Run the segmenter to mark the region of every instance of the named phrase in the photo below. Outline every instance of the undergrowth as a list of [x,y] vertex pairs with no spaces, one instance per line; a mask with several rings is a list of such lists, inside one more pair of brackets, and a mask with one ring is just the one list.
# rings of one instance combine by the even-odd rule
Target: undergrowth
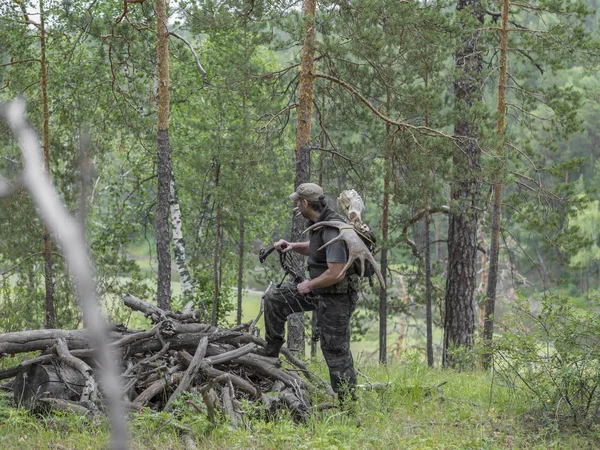
[[[130,417],[132,449],[185,449],[181,434],[191,434],[198,448],[207,449],[541,449],[557,448],[597,449],[600,442],[600,427],[560,429],[551,423],[540,421],[530,414],[531,406],[527,400],[515,396],[514,391],[494,380],[490,374],[479,372],[459,372],[429,368],[413,355],[407,354],[403,360],[390,362],[387,367],[372,365],[358,367],[362,374],[358,381],[364,385],[359,391],[355,410],[348,412],[332,409],[316,413],[303,424],[297,424],[285,412],[271,418],[250,402],[245,405],[244,425],[234,431],[222,417],[216,426],[211,424],[204,413],[198,411],[192,404],[202,408],[201,400],[192,396],[178,402],[172,415],[148,410]],[[12,408],[6,398],[0,397],[0,447],[12,449],[105,449],[109,442],[109,430],[105,421],[96,421],[68,414],[52,414],[41,416]],[[369,390],[369,382],[390,382],[389,386],[380,390]],[[313,366],[317,373],[327,373],[320,363]]]

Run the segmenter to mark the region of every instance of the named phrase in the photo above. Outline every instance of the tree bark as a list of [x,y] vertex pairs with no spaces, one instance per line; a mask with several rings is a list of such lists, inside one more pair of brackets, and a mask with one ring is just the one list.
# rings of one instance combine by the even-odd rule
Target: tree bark
[[194,294],[194,287],[192,278],[186,260],[185,242],[183,237],[181,209],[179,203],[174,175],[171,171],[170,188],[170,212],[173,237],[174,250],[175,260],[180,280],[182,295],[184,299],[188,300],[192,298]]
[[89,332],[86,330],[68,330],[46,329],[44,330],[34,330],[17,332],[0,334],[0,356],[25,352],[38,351],[52,347],[58,338],[62,338],[66,340],[70,349],[84,349],[89,348]]
[[[320,333],[319,328],[317,315],[317,311],[312,311],[311,316],[311,331],[310,352],[311,358],[316,358],[317,354],[318,340],[314,338]],[[319,166],[318,171],[318,179],[317,183],[320,187],[323,185],[324,163],[324,158],[325,152],[321,151],[318,155],[318,162]],[[320,148],[326,148],[326,135],[322,131],[320,139]],[[322,91],[322,104],[325,104],[326,97],[325,96],[325,88]]]
[[237,291],[237,309],[236,322],[239,326],[242,322],[243,303],[244,273],[244,261],[245,239],[245,225],[244,216],[241,214],[239,224],[239,239],[238,262]]
[[[454,204],[450,216],[448,240],[448,258],[445,303],[443,361],[445,367],[460,364],[452,355],[454,349],[461,349],[471,350],[473,346],[474,319],[474,302],[476,271],[477,233],[479,217],[481,174],[480,152],[477,140],[479,133],[473,107],[481,100],[482,58],[478,45],[480,31],[469,32],[462,38],[456,53],[455,61],[458,77],[454,84],[456,121],[454,131],[459,140],[460,151],[455,152],[453,160],[456,175],[453,183],[451,196]],[[470,14],[478,24],[483,23],[484,13],[479,0],[458,0],[457,7],[459,13]],[[462,24],[466,27],[466,21],[461,19]]]
[[[239,226],[238,268],[237,281],[237,309],[236,320],[238,326],[242,323],[243,308],[244,271],[245,237],[245,217],[244,212],[240,213]],[[245,163],[247,151],[245,137],[249,135],[247,104],[247,90],[246,79],[244,76],[242,92],[242,112],[244,139],[241,146],[242,160],[242,164],[239,172],[240,180],[246,181],[246,170]],[[247,21],[244,21],[244,61],[248,58],[246,50],[248,45],[247,38]]]
[[[220,200],[216,197],[216,207],[217,209],[215,223],[215,240],[213,260],[213,276],[214,292],[211,319],[211,323],[213,326],[217,326],[219,305],[220,287],[219,265],[220,261],[220,247],[222,230],[221,225],[222,212],[220,204]],[[217,163],[215,169],[215,190],[218,190],[220,181],[220,173],[221,165]]]
[[[303,17],[306,33],[301,53],[299,100],[297,108],[297,124],[295,152],[296,156],[296,173],[295,186],[308,182],[310,178],[310,147],[312,106],[314,94],[314,69],[315,35],[316,0],[304,0],[303,9]],[[304,356],[305,352],[304,325],[304,313],[291,315],[288,319],[288,347],[299,356]],[[301,217],[293,218],[291,241],[298,241],[302,239],[301,234],[305,227],[305,220]]]
[[201,339],[194,356],[180,383],[168,400],[164,408],[165,411],[170,412],[173,403],[181,393],[187,390],[196,374],[201,368],[203,360],[205,356],[208,344],[208,338],[205,337]]
[[[45,15],[44,6],[44,1],[40,0],[39,6],[40,14],[40,79],[42,95],[43,142],[43,148],[44,160],[47,172],[50,176],[49,108],[48,93],[46,47]],[[48,227],[44,224],[43,231],[44,252],[43,250],[45,285],[45,327],[51,329],[56,327],[56,320],[54,300],[54,287],[51,236]]]
[[77,370],[67,364],[61,363],[62,364],[36,365],[32,365],[28,367],[26,371],[20,372],[16,377],[12,387],[14,395],[14,399],[17,405],[30,406],[36,402],[41,397],[47,396],[52,398],[75,401],[79,401],[83,391],[85,383],[83,375]]
[[[389,148],[386,149],[384,158],[385,162],[384,189],[381,222],[382,237],[380,263],[382,272],[385,282],[385,286],[380,286],[379,295],[379,364],[387,364],[387,279],[386,279],[388,263],[387,258],[388,254],[389,226],[390,183],[392,175],[391,167],[392,159],[389,154]],[[389,140],[391,130],[389,122],[385,124],[386,134],[386,148]],[[388,115],[390,111],[391,94],[389,89],[387,89],[387,100],[386,102],[387,110]]]
[[156,218],[156,231],[158,270],[157,303],[160,308],[166,310],[171,310],[171,262],[170,247],[169,208],[171,165],[171,159],[168,134],[170,101],[169,88],[169,61],[167,17],[167,0],[156,0],[155,4],[156,12],[156,48],[158,71],[158,81],[157,148],[158,186],[157,195]]
[[[488,348],[492,341],[493,335],[495,305],[497,293],[497,284],[499,264],[499,248],[502,202],[503,175],[502,177],[502,168],[497,174],[497,180],[494,186],[494,198],[492,214],[492,230],[488,280],[486,298],[484,325],[484,342]],[[498,159],[502,160],[504,155],[504,134],[506,114],[506,93],[508,38],[508,26],[509,0],[502,0],[501,36],[500,41],[500,68],[498,86],[498,110],[497,133],[499,141],[497,152]],[[491,361],[491,351],[486,351],[483,356],[483,367],[487,370]]]
[[433,328],[432,300],[431,292],[432,290],[431,274],[430,241],[430,223],[429,204],[428,197],[426,197],[425,201],[427,212],[425,215],[425,228],[424,232],[425,242],[424,251],[425,273],[425,285],[426,307],[426,334],[427,362],[429,367],[433,367],[434,363],[432,330]]
[[[434,364],[433,347],[433,339],[432,335],[433,325],[432,302],[431,292],[432,288],[431,273],[431,259],[430,236],[430,227],[429,196],[425,195],[425,208],[427,211],[425,215],[424,230],[424,243],[425,283],[426,309],[426,349],[428,366],[432,368]],[[424,73],[424,81],[425,89],[428,89],[429,73],[429,67],[425,62]],[[425,107],[425,126],[429,128],[429,106],[427,101]]]

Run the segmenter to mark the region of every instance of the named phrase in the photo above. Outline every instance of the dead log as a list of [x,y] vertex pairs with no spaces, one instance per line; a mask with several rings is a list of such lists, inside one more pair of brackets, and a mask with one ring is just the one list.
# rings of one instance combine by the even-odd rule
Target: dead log
[[95,415],[94,410],[91,410],[82,405],[77,402],[63,399],[51,398],[38,398],[37,400],[36,409],[40,409],[46,411],[50,409],[88,417]]
[[[291,387],[298,386],[302,388],[306,387],[306,382],[302,379],[292,372],[285,372],[277,367],[281,364],[279,358],[271,358],[251,353],[234,359],[231,361],[244,366],[262,376],[275,380],[279,380]],[[211,357],[223,354],[224,349],[215,345],[209,345],[207,351],[207,355]]]
[[280,392],[280,397],[284,403],[287,408],[294,414],[296,419],[302,421],[306,420],[307,416],[310,411],[311,407],[309,403],[305,399],[303,395],[302,396],[300,391],[287,388]]
[[[288,362],[299,369],[303,375],[307,377],[310,381],[319,385],[328,391],[328,395],[335,395],[330,384],[310,371],[305,363],[297,357],[286,347],[282,347],[281,352]],[[244,333],[244,334],[229,341],[232,343],[245,343],[254,342],[262,347],[266,346],[266,341],[249,333]]]
[[67,343],[69,349],[85,349],[89,348],[89,336],[87,330],[68,330],[47,329],[43,330],[34,330],[0,334],[0,357],[4,355],[46,350],[54,346],[57,340],[63,338]]
[[218,399],[217,395],[213,388],[203,392],[202,393],[203,400],[207,408],[207,413],[209,421],[213,424],[216,424],[216,406]]
[[158,394],[165,391],[168,385],[179,383],[183,377],[184,373],[182,372],[177,372],[171,376],[160,379],[156,381],[135,398],[132,404],[137,407],[144,406]]
[[[37,364],[41,365],[50,363],[55,356],[51,354],[46,354],[31,359],[23,361],[14,367],[0,370],[0,380],[16,377],[20,372],[25,371],[27,367]],[[91,358],[94,353],[92,349],[83,349],[79,350],[70,351],[72,355],[85,361],[93,367],[97,366],[97,364],[93,363]]]
[[180,437],[183,445],[186,450],[197,450],[197,446],[193,438],[190,434],[186,433],[182,433]]
[[82,360],[73,356],[68,350],[65,339],[60,338],[54,348],[58,357],[57,359],[62,362],[80,372],[84,380],[84,386],[79,401],[86,406],[89,402],[97,402],[98,394],[97,384],[93,376],[93,369]]
[[[227,375],[234,386],[241,391],[247,393],[254,399],[258,396],[258,390],[253,384],[238,376],[234,374],[225,372],[217,369],[213,367],[208,366],[203,368],[203,372],[208,379],[213,379],[221,377]],[[183,360],[191,362],[192,358],[190,354],[185,351],[181,351],[181,356]]]
[[[240,426],[242,422],[241,400],[262,402],[274,412],[282,408],[291,409],[293,417],[303,420],[311,409],[307,388],[309,383],[306,378],[325,384],[323,380],[312,375],[301,360],[283,352],[293,367],[283,369],[281,358],[270,358],[257,354],[257,349],[265,345],[263,340],[246,332],[247,324],[228,329],[195,322],[193,313],[173,313],[162,310],[132,296],[125,296],[127,306],[152,316],[155,323],[150,330],[134,331],[123,329],[113,329],[108,345],[114,350],[121,351],[121,375],[127,396],[132,402],[126,404],[126,409],[135,410],[144,407],[170,411],[175,400],[185,391],[201,393],[210,421],[217,421],[217,408],[229,417],[232,427]],[[89,348],[86,331],[41,330],[33,332],[14,333],[0,336],[1,349],[13,352],[36,349],[47,353],[20,363],[17,367],[0,370],[0,379],[15,377],[11,387],[16,403],[30,406],[40,399],[65,400],[83,407],[90,406],[99,395],[93,372],[98,366],[93,359],[93,349]],[[62,371],[72,372],[66,376]]]
[[[209,342],[216,342],[240,336],[242,332],[235,332],[223,330],[224,331],[212,332],[178,333],[171,336],[163,336],[164,342],[170,343],[170,349],[175,350],[186,350],[189,352],[194,352],[202,338],[206,337]],[[151,353],[158,352],[163,347],[163,343],[158,337],[154,336],[143,341],[136,342],[124,349],[125,356],[141,353]]]
[[155,323],[157,323],[168,318],[172,318],[182,322],[191,321],[197,322],[202,316],[201,311],[197,309],[184,313],[180,313],[163,310],[130,294],[125,294],[121,296],[124,304],[133,310],[141,312]]
[[187,390],[191,383],[193,378],[200,369],[202,365],[208,344],[208,340],[205,336],[200,342],[197,348],[194,356],[180,383],[174,393],[172,394],[164,408],[165,411],[170,411],[173,403],[181,392]]
[[4,369],[0,369],[0,380],[2,380],[15,377],[18,374],[20,370],[19,366],[15,366],[13,367]]
[[124,372],[122,376],[126,377],[137,370],[141,366],[150,364],[160,358],[168,351],[170,347],[170,343],[165,343],[162,349],[157,353],[141,360],[134,365],[132,365]]
[[214,365],[223,364],[241,357],[256,350],[256,344],[251,343],[246,346],[229,351],[212,357],[206,358],[205,362],[209,365]]
[[[65,339],[69,350],[80,349],[87,349],[91,348],[89,342],[89,332],[85,329],[77,330],[42,329],[44,330],[33,330],[0,334],[0,358],[9,355],[28,352],[48,350],[54,346],[57,340],[61,338]],[[117,341],[125,336],[136,333],[126,330],[125,332],[121,326],[113,326],[108,333],[109,341]]]
[[237,429],[242,422],[241,415],[236,409],[234,405],[234,401],[235,397],[233,387],[230,382],[221,388],[221,397],[224,411],[225,415],[229,417],[231,425],[233,429]]
[[52,365],[47,365],[35,364],[30,366],[24,371],[19,373],[15,378],[13,385],[14,400],[17,405],[34,406],[37,401],[41,398],[51,398],[78,402],[85,386],[85,381],[81,373],[77,370],[66,364],[59,362]]

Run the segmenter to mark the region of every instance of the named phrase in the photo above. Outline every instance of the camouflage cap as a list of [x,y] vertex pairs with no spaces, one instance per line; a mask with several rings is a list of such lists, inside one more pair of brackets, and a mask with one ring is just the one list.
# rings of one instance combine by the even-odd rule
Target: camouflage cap
[[304,199],[309,201],[314,202],[318,201],[321,196],[323,196],[323,189],[316,184],[312,183],[304,183],[299,185],[294,193],[289,196],[290,200],[295,201],[299,199]]

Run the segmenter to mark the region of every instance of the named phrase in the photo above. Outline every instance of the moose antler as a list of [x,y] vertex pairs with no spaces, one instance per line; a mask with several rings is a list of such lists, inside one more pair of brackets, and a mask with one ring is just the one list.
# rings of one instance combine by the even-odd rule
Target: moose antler
[[362,232],[368,232],[369,228],[366,224],[362,222],[361,216],[365,208],[364,202],[358,193],[353,189],[349,190],[346,190],[340,193],[339,197],[337,198],[338,202],[344,210],[349,221],[355,228]]
[[344,222],[338,221],[325,221],[323,222],[318,222],[309,227],[303,233],[325,226],[333,227],[339,229],[339,235],[329,241],[319,248],[320,250],[336,242],[341,240],[345,242],[349,253],[348,260],[339,276],[341,278],[357,258],[361,261],[361,279],[364,275],[364,268],[365,260],[369,261],[373,267],[380,282],[382,287],[385,287],[385,280],[373,256],[356,232],[353,226]]

